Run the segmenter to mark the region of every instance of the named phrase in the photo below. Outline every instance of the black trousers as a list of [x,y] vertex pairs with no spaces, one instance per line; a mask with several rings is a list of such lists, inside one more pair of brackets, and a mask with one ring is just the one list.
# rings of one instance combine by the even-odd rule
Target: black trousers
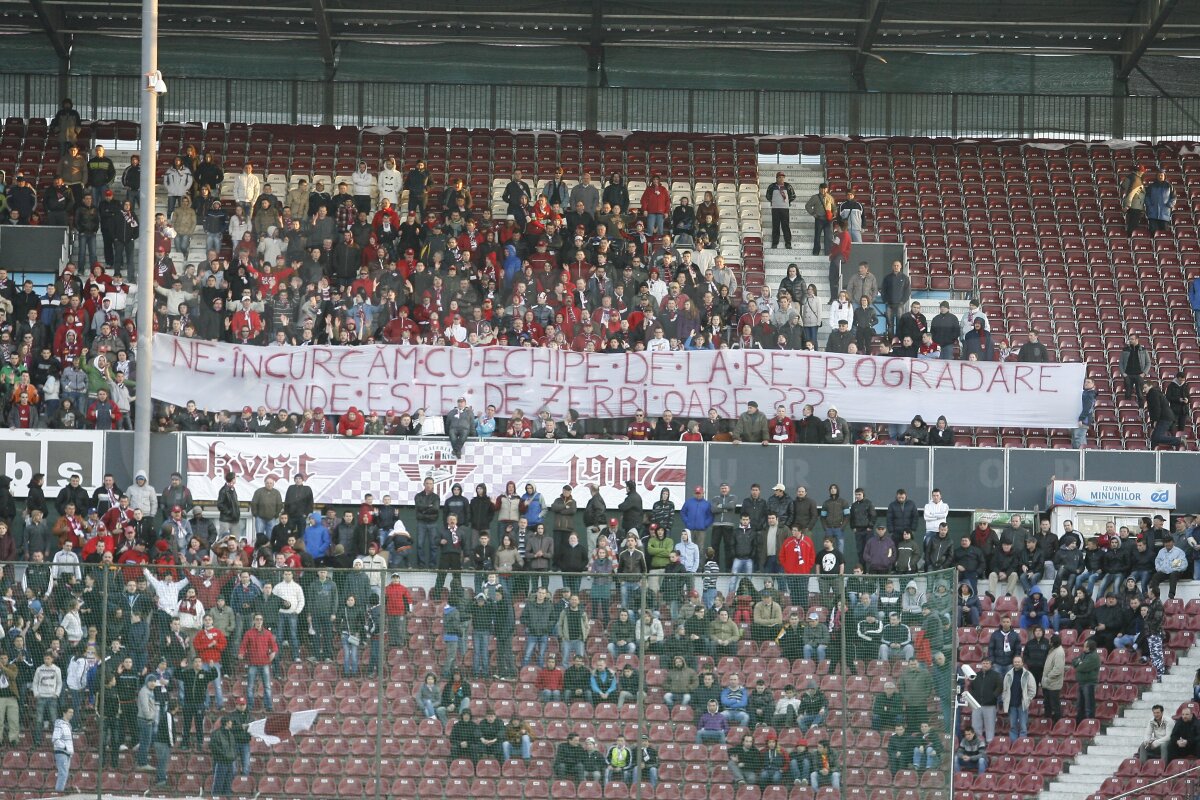
[[792,234],[790,226],[790,210],[785,208],[783,209],[771,208],[772,228],[772,247],[777,247],[779,243],[781,232],[785,243],[785,247],[791,249]]

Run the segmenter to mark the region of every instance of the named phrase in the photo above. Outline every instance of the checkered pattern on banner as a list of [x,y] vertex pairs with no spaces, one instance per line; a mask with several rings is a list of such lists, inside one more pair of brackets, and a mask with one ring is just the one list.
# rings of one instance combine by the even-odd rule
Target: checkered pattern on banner
[[455,460],[446,442],[375,442],[357,461],[346,464],[346,471],[340,476],[321,476],[332,480],[326,492],[327,502],[342,504],[359,504],[366,493],[372,493],[378,502],[384,494],[391,494],[395,503],[410,504],[414,495],[421,490],[425,477],[433,477],[438,494],[448,494],[452,483],[462,483],[467,497],[473,496],[475,483],[487,483],[491,494],[501,493],[507,480],[516,480],[519,487],[526,473],[539,459],[537,448],[530,444],[490,444],[485,447],[470,442],[466,445],[461,458]]

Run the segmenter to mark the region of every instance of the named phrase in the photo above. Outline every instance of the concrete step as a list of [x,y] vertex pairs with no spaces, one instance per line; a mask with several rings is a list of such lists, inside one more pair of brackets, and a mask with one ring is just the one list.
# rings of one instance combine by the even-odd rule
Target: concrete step
[[[1110,726],[1088,746],[1084,753],[1071,764],[1039,794],[1039,800],[1083,800],[1098,790],[1106,779],[1114,774],[1122,761],[1135,755],[1152,706],[1159,703],[1173,712],[1181,699],[1190,696],[1191,679],[1200,663],[1200,646],[1195,646],[1182,656],[1162,682],[1151,684],[1135,702],[1130,704]],[[1179,597],[1183,600],[1187,591],[1191,587],[1190,596],[1200,595],[1200,587],[1180,586]]]

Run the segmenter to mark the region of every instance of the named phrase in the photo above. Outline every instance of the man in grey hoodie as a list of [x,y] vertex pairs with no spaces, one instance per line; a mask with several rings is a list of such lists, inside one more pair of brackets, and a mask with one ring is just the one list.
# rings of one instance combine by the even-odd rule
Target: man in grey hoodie
[[139,689],[136,700],[137,714],[138,746],[136,753],[137,770],[148,771],[152,769],[149,765],[149,753],[159,715],[158,701],[156,696],[158,685],[158,679],[156,675],[152,674],[146,677],[143,686]]
[[133,484],[126,489],[126,494],[129,498],[131,508],[142,510],[145,517],[149,519],[153,519],[158,509],[158,499],[156,491],[148,482],[147,476],[144,471],[138,471],[135,475]]

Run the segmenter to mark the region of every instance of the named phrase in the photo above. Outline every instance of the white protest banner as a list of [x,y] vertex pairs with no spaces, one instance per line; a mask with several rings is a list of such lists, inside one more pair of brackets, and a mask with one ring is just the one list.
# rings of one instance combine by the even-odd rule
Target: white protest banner
[[531,440],[468,441],[461,457],[456,459],[445,440],[189,435],[186,439],[188,485],[197,501],[214,501],[228,471],[235,475],[239,498],[247,502],[268,476],[274,476],[282,493],[298,473],[304,474],[317,503],[358,505],[366,493],[372,493],[377,503],[388,493],[396,504],[410,504],[426,478],[433,478],[438,494],[447,496],[453,483],[461,483],[468,498],[474,497],[476,484],[485,483],[493,497],[503,493],[508,480],[515,481],[518,493],[523,493],[527,482],[534,483],[546,500],[547,508],[565,485],[571,485],[581,506],[591,497],[585,486],[596,483],[608,507],[617,507],[626,495],[625,480],[633,480],[647,508],[659,499],[659,492],[666,487],[680,505],[686,497],[687,447],[679,444],[560,443]]
[[521,408],[528,417],[545,408],[559,418],[572,408],[586,418],[632,417],[637,409],[656,417],[666,410],[685,417],[703,417],[714,407],[723,418],[735,418],[754,399],[766,413],[781,403],[794,418],[810,403],[821,417],[833,405],[846,420],[906,424],[918,413],[931,420],[944,413],[953,426],[1069,428],[1077,424],[1086,365],[973,362],[863,356],[788,350],[741,350],[614,354],[593,354],[534,348],[370,345],[359,347],[259,347],[185,339],[158,333],[154,353],[154,399],[182,405],[191,400],[208,410],[263,406],[297,412],[318,407],[337,415],[353,406],[365,411],[447,413],[462,394],[478,412],[493,403],[502,418]]

